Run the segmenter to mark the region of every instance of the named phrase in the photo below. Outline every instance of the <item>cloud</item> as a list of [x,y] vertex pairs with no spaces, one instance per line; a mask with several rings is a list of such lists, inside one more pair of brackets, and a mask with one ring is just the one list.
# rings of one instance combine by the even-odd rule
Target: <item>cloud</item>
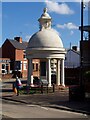
[[[81,2],[83,0],[73,0],[76,2]],[[90,0],[85,0],[85,2],[89,2]]]
[[50,1],[46,0],[45,4],[46,2],[46,6],[50,12],[54,12],[58,14],[73,14],[74,12],[74,11],[70,9],[68,5],[65,3],[60,4],[56,2],[52,1]]
[[66,28],[70,30],[73,29],[79,29],[77,28],[79,27],[74,24],[70,22],[69,23],[61,25],[59,24],[57,24],[57,28],[66,29]]
[[[5,2],[45,2],[45,0],[0,0],[1,3],[2,1]],[[57,2],[81,2],[81,0],[57,0]],[[89,2],[90,0],[85,0],[85,2]],[[56,0],[52,0],[54,1]]]
[[27,41],[28,42],[31,37],[31,35],[26,35],[25,37],[25,41]]
[[[57,2],[76,2],[81,3],[82,0],[57,0]],[[84,0],[84,2],[89,2],[90,0]],[[55,0],[53,0],[53,1],[54,1]]]

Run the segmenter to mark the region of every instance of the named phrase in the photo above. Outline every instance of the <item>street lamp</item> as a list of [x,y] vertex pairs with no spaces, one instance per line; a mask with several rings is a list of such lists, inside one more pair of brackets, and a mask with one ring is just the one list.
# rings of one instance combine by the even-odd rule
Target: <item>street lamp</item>
[[83,29],[84,31],[83,26],[83,8],[84,10],[83,0],[81,2],[81,35],[80,48],[80,95],[81,99],[84,99],[85,97],[85,90],[84,86],[83,73]]
[[83,84],[83,0],[81,2],[81,35],[80,48],[80,85],[82,88]]

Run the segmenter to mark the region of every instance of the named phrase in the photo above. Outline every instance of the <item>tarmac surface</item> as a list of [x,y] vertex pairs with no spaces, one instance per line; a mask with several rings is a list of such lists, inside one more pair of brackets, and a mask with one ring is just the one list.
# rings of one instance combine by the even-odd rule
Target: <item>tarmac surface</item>
[[12,87],[12,82],[13,84],[14,80],[3,80],[2,85],[2,94],[1,98],[2,96],[2,101],[5,100],[14,101],[16,102],[20,102],[26,104],[31,104],[43,106],[46,106],[58,109],[71,111],[76,112],[82,113],[85,114],[90,115],[90,101],[86,100],[82,101],[73,101],[71,100],[70,102],[69,97],[69,91],[67,89],[55,91],[53,94],[53,92],[49,93],[50,92],[46,93],[40,94],[42,93],[36,94],[37,93],[33,94],[21,94],[18,96],[13,92]]

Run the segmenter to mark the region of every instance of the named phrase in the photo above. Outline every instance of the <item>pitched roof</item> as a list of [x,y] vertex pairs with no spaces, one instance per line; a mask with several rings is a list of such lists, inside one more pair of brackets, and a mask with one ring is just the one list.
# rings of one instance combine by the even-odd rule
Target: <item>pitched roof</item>
[[10,41],[9,42],[17,49],[25,50],[28,44],[28,42],[22,41],[22,43],[20,43],[16,40],[8,39],[6,39]]
[[71,51],[79,55],[80,55],[80,51],[76,51],[72,49],[69,49],[67,50],[68,52]]

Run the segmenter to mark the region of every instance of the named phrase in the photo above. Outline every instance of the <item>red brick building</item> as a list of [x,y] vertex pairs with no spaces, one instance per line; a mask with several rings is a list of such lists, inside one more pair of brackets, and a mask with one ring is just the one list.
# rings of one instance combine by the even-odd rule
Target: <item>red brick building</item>
[[10,73],[10,59],[8,58],[2,58],[2,48],[0,48],[0,78],[3,74],[3,76],[6,74]]
[[[20,37],[15,37],[13,41],[13,39],[6,39],[6,40],[2,46],[2,58],[9,58],[10,60],[10,72],[14,74],[14,75],[18,74],[19,77],[27,77],[27,63],[28,65],[26,57],[26,53],[25,51],[28,44],[28,42],[22,41],[22,38]],[[39,60],[35,59],[37,60],[33,60],[33,65],[34,63],[33,68],[33,72],[34,76],[39,76]]]

